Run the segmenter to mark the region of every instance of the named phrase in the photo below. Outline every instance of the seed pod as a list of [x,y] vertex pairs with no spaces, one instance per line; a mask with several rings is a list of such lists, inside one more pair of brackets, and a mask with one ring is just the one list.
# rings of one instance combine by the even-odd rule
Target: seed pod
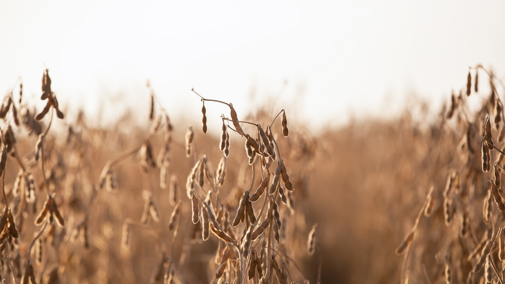
[[397,255],[401,255],[408,247],[412,241],[415,233],[415,231],[411,231],[404,239],[400,245],[397,248],[395,252]]
[[169,231],[172,231],[175,227],[177,221],[180,213],[180,205],[181,203],[180,200],[174,208],[171,215],[168,227]]
[[193,140],[194,139],[194,135],[193,130],[191,124],[188,128],[188,130],[185,137],[186,145],[186,157],[190,157],[192,150],[191,152]]
[[161,256],[161,257],[156,267],[151,280],[151,283],[156,283],[160,281],[164,278],[164,271],[166,266],[168,266],[168,259],[164,252]]
[[242,136],[246,135],[245,134],[240,125],[238,117],[236,112],[234,108],[233,107],[232,103],[229,103],[230,111],[230,115],[232,119],[233,125],[235,126],[235,130]]
[[504,236],[505,238],[505,233],[503,230],[503,228],[500,228],[498,232],[498,240],[499,254],[498,252],[499,260],[503,261],[504,259],[505,261],[505,241]]
[[287,276],[283,274],[277,262],[276,261],[274,256],[272,256],[272,265],[275,272],[277,278],[280,284],[287,284]]
[[213,223],[210,223],[209,228],[210,226],[210,231],[215,234],[215,236],[219,238],[221,240],[228,243],[232,243],[235,242],[235,239],[230,235],[214,227]]
[[149,116],[149,120],[153,120],[154,118],[155,105],[154,104],[154,97],[152,93],[150,95],[150,105]]
[[50,102],[48,101],[46,105],[42,111],[34,118],[39,121],[42,120],[49,111],[51,106]]
[[150,130],[150,134],[155,134],[160,128],[162,124],[163,116],[160,114],[159,114],[154,121],[151,126]]
[[259,123],[258,125],[258,131],[260,135],[260,137],[267,152],[269,156],[273,156],[274,155],[273,150],[270,145],[270,142],[267,137],[263,129]]
[[276,169],[276,170],[273,181],[270,187],[270,194],[274,194],[278,186],[279,180],[279,178],[281,174],[281,167],[282,160],[279,160],[278,165]]
[[26,197],[27,204],[28,203],[34,203],[36,200],[36,191],[35,182],[32,174],[31,173],[27,173],[24,177],[25,177]]
[[427,196],[427,201],[426,206],[424,210],[424,215],[427,217],[429,217],[431,214],[432,213],[435,201],[433,197],[433,191],[434,187],[432,186]]
[[9,235],[14,238],[18,238],[19,236],[17,228],[16,230],[16,225],[15,225],[13,216],[10,210],[8,210],[7,213],[7,226],[9,230]]
[[265,190],[268,186],[270,177],[270,175],[266,175],[259,186],[254,194],[250,196],[249,200],[253,202],[258,200],[262,195]]
[[167,272],[165,275],[165,282],[163,283],[168,284],[174,284],[175,282],[174,277],[175,279],[175,270],[173,268],[168,271]]
[[22,82],[20,82],[19,93],[19,101],[18,101],[20,105],[22,102],[23,90],[23,86]]
[[33,267],[31,263],[29,262],[28,261],[27,265],[23,278],[21,279],[21,283],[23,284],[27,284],[32,283],[30,284],[35,284],[37,283],[36,280]]
[[492,200],[491,196],[492,194],[491,189],[489,189],[483,203],[483,218],[485,223],[488,224],[489,220],[490,220],[491,208],[492,205],[491,200]]
[[256,223],[256,218],[254,214],[254,209],[252,205],[252,204],[249,199],[248,199],[246,203],[246,210],[249,221],[253,224]]
[[501,189],[501,172],[500,168],[495,165],[494,166],[494,181],[498,189]]
[[35,151],[34,156],[35,162],[38,162],[39,156],[40,151],[42,147],[44,138],[44,135],[40,134],[42,135],[39,135],[38,139],[35,145]]
[[451,199],[447,197],[445,198],[444,199],[443,207],[444,211],[444,218],[446,226],[448,226],[451,224],[454,211],[454,209],[452,205],[452,199]]
[[287,198],[285,194],[284,187],[283,189],[282,185],[279,184],[279,193],[281,197],[282,202],[287,205],[288,203]]
[[12,102],[11,95],[12,94],[9,94],[4,97],[2,104],[0,108],[0,118],[5,118],[10,108]]
[[140,223],[145,224],[147,224],[149,218],[149,214],[150,200],[145,200],[142,214],[140,221]]
[[494,117],[495,127],[498,131],[501,120],[503,109],[503,108],[502,104],[500,100],[498,100],[495,106],[494,113]]
[[83,226],[81,234],[81,240],[85,249],[87,249],[89,248],[89,244],[88,233],[86,222]]
[[225,167],[225,159],[226,158],[222,157],[218,165],[216,172],[216,177],[215,183],[220,186],[222,186],[224,182],[224,178],[226,174]]
[[491,131],[491,127],[489,115],[490,114],[486,114],[485,120],[483,126],[483,136],[488,146],[489,150],[492,150],[493,148],[492,135]]
[[227,266],[227,262],[223,262],[219,267],[216,272],[215,278],[218,279],[220,279],[223,275],[225,271]]
[[289,133],[287,125],[287,120],[286,115],[284,110],[283,113],[282,120],[281,120],[283,136],[286,137],[288,137]]
[[474,90],[477,94],[478,90],[478,68],[476,68],[475,71],[475,79],[474,86]]
[[240,200],[236,215],[234,220],[232,224],[233,226],[237,226],[244,217],[245,212],[248,199],[249,199],[249,192],[247,189],[243,194]]
[[14,121],[15,125],[19,127],[20,125],[19,119],[18,116],[18,112],[16,107],[14,103],[12,105],[13,109],[11,110],[13,110],[12,114]]
[[159,212],[155,203],[153,199],[151,198],[149,206],[149,210],[152,218],[154,222],[159,222]]
[[267,217],[256,229],[253,233],[252,236],[252,240],[256,240],[265,230],[268,226],[270,224],[271,218]]
[[255,275],[257,262],[256,261],[256,252],[254,249],[251,254],[251,256],[249,262],[248,279],[251,280],[254,276]]
[[160,167],[164,166],[167,167],[170,165],[170,145],[169,143],[165,143],[163,147],[161,149],[158,156],[157,161],[157,165]]
[[20,170],[17,175],[16,179],[14,183],[12,191],[13,195],[17,197],[18,196],[21,194],[22,186],[23,186],[22,182],[24,181],[24,177],[23,172],[24,171]]
[[39,265],[40,264],[42,263],[43,253],[43,246],[42,239],[40,238],[38,238],[36,242],[36,251],[35,253],[36,257],[36,261]]
[[105,181],[105,187],[108,192],[113,193],[117,192],[118,190],[118,185],[115,172],[113,169],[114,168],[110,168],[106,176]]
[[201,211],[202,237],[202,239],[203,241],[207,241],[210,235],[209,223],[209,219],[208,215],[207,210],[206,208],[202,208]]
[[250,161],[254,161],[253,156],[254,154],[255,156],[255,152],[254,152],[250,143],[249,140],[246,139],[245,142],[245,147],[247,156],[249,159],[249,165],[252,165],[252,162]]
[[461,220],[461,230],[460,232],[461,236],[466,236],[466,235],[468,231],[468,217],[466,212],[463,212]]
[[[315,252],[316,239],[315,232],[317,225],[318,224],[314,224],[309,234],[307,244],[307,246],[308,254],[311,255]],[[400,246],[397,250],[397,254],[401,253],[401,251],[399,249],[402,247]],[[413,237],[413,233],[412,232],[412,236],[411,238]],[[410,243],[411,240],[408,242]]]
[[481,152],[482,168],[483,172],[488,172],[490,169],[490,156],[489,149],[486,142],[482,142]]
[[467,79],[466,92],[467,96],[470,96],[472,87],[472,79],[470,71],[468,73]]
[[455,109],[456,111],[457,105],[457,99],[453,91],[451,95],[451,104],[448,112],[446,116],[447,119],[451,119],[454,114]]
[[451,269],[449,259],[450,258],[446,255],[445,272],[444,271],[446,284],[451,284],[452,277],[451,273]]
[[127,221],[125,221],[124,223],[123,221],[122,234],[121,245],[123,249],[128,249],[130,244],[130,230],[129,225]]
[[245,259],[246,257],[246,260],[249,254],[249,251],[251,243],[252,233],[252,226],[250,226],[246,232],[246,233],[244,236],[242,243],[242,253]]
[[166,189],[167,185],[168,169],[166,166],[161,166],[160,171],[160,188],[165,189]]
[[223,153],[226,158],[230,157],[229,156],[229,148],[230,146],[229,135],[230,134],[226,133],[226,138],[225,147]]
[[[51,200],[51,197],[49,197],[45,202],[43,208],[36,218],[35,223],[37,226],[41,225],[43,221],[49,212]],[[0,223],[0,229],[2,228],[1,224],[1,220]]]
[[502,212],[505,211],[505,204],[504,204],[501,196],[496,187],[496,186],[493,181],[490,181],[491,185],[491,192],[494,198],[495,203]]
[[206,110],[203,99],[202,101],[203,105],[202,106],[202,129],[205,134],[207,131],[207,123]]
[[277,223],[275,223],[273,224],[274,234],[274,238],[279,245],[280,242],[279,227],[278,228]]
[[220,139],[220,145],[219,149],[222,151],[224,151],[226,145],[227,135],[227,128],[224,122],[224,120],[222,120],[222,131]]
[[206,162],[206,157],[205,155],[202,159],[202,161],[198,169],[198,178],[199,186],[202,187],[204,186],[205,176],[205,172],[204,167],[205,167],[204,163]]
[[170,180],[169,191],[169,201],[170,205],[174,206],[177,202],[178,195],[177,192],[178,188],[177,177],[174,175],[172,175]]
[[193,194],[191,196],[192,216],[192,220],[193,224],[197,224],[199,221],[199,202],[197,197]]

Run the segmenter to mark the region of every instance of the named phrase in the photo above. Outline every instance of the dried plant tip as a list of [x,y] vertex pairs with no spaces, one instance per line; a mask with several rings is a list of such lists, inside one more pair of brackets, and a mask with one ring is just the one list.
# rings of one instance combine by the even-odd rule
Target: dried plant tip
[[470,71],[468,73],[467,79],[466,92],[467,96],[470,96],[471,92],[472,83],[472,79]]
[[281,121],[283,135],[284,137],[288,137],[289,135],[289,133],[287,125],[287,120],[286,115],[284,110],[283,113]]
[[207,131],[207,123],[206,110],[205,105],[203,99],[202,101],[203,105],[202,106],[202,129],[205,134]]
[[190,157],[191,155],[192,145],[194,138],[194,134],[191,124],[188,128],[185,138],[186,146],[186,157]]
[[[316,238],[315,234],[317,225],[316,223],[315,225],[313,225],[311,230],[309,233],[307,244],[307,250],[309,255],[310,255],[314,254],[316,245]],[[401,245],[398,250],[397,248],[397,255],[398,253],[398,252],[401,247]]]
[[395,252],[397,255],[401,255],[409,246],[413,239],[415,232],[416,231],[411,231],[404,239],[400,245],[397,248]]

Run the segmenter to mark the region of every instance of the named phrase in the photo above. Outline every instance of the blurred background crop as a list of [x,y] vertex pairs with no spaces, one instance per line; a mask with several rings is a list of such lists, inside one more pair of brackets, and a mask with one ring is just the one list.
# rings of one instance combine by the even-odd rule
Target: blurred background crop
[[[220,154],[217,150],[221,124],[220,114],[229,110],[219,105],[207,106],[210,137],[204,137],[200,129],[200,103],[192,88],[205,97],[232,102],[240,116],[260,120],[273,117],[281,109],[286,109],[294,142],[283,142],[287,146],[304,190],[298,197],[306,202],[302,244],[312,223],[317,223],[322,256],[322,283],[399,283],[403,258],[393,254],[412,222],[431,184],[443,187],[449,170],[454,164],[455,146],[459,141],[443,122],[451,92],[464,89],[469,66],[480,64],[494,71],[498,79],[505,79],[505,1],[372,1],[201,1],[62,1],[0,0],[0,93],[8,93],[23,80],[23,98],[39,110],[45,105],[39,101],[41,76],[46,67],[51,71],[52,86],[66,115],[65,123],[53,126],[60,130],[85,116],[86,126],[81,126],[101,164],[95,171],[97,177],[104,163],[140,142],[148,130],[149,92],[147,80],[176,127],[176,141],[183,143],[187,124],[195,125],[197,144],[213,144],[205,149],[216,165]],[[145,265],[130,271],[129,280],[146,283],[154,263],[140,263],[149,253],[157,255],[152,247],[137,254],[140,258],[127,265]],[[318,259],[297,255],[306,277],[316,284]],[[120,169],[119,180],[129,190],[146,185],[126,173],[138,170],[132,166]],[[208,283],[204,264],[187,283]],[[206,261],[216,248],[208,243],[200,251],[198,261]],[[125,283],[118,270],[103,277],[110,283]],[[477,110],[485,97],[472,96],[468,100],[470,109]],[[182,184],[192,165],[188,162],[177,169]],[[243,142],[232,134],[232,150],[243,151]],[[120,197],[127,203],[141,196],[130,192]],[[442,274],[433,272],[433,283],[441,283]],[[115,259],[119,254],[110,253],[111,258],[119,266],[126,263]],[[88,262],[87,272],[94,273],[99,269]],[[482,84],[480,93],[490,92],[489,84]],[[124,214],[126,208],[114,208],[118,211],[106,214]],[[35,142],[32,137],[25,145],[29,150]],[[116,239],[95,240],[95,245]],[[434,160],[439,163],[436,169],[429,167]],[[105,141],[117,146],[100,147]],[[9,170],[12,181],[15,176],[16,170]],[[435,145],[444,149],[433,153]],[[238,183],[238,172],[231,180]],[[232,183],[225,192],[235,190]],[[150,245],[146,237],[141,244]],[[102,256],[93,252],[88,257]],[[131,209],[140,212],[142,206]]]

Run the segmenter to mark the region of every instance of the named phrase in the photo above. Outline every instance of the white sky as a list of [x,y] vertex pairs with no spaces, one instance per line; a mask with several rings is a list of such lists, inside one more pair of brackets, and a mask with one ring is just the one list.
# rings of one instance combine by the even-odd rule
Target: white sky
[[[473,1],[465,0],[385,1],[365,0],[343,1],[286,0],[254,1],[153,1],[96,0],[76,1],[16,1],[0,0],[0,94],[9,92],[19,75],[23,78],[25,97],[34,98],[40,96],[40,82],[44,66],[48,66],[53,82],[53,90],[58,94],[60,102],[74,109],[83,104],[88,111],[96,110],[107,95],[147,110],[148,99],[144,83],[148,79],[170,114],[199,118],[200,106],[198,98],[190,92],[192,86],[204,96],[234,103],[239,115],[250,110],[250,89],[255,86],[259,94],[254,99],[254,105],[260,105],[267,95],[278,94],[285,79],[289,82],[286,90],[276,98],[276,108],[287,108],[288,114],[296,112],[300,119],[323,125],[336,125],[345,122],[351,112],[356,116],[394,113],[412,91],[432,100],[438,106],[444,99],[448,100],[451,89],[464,87],[468,66],[479,63],[493,67],[498,75],[505,75],[505,1]],[[209,117],[225,112],[226,108],[208,105]],[[107,113],[113,116],[116,109],[107,108]]]

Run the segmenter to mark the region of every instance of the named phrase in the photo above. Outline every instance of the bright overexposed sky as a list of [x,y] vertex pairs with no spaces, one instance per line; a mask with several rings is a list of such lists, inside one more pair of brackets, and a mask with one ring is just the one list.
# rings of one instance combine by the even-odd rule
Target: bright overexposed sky
[[[391,114],[398,110],[414,92],[438,105],[449,98],[451,89],[464,87],[468,66],[480,63],[494,69],[497,75],[505,75],[505,1],[436,0],[414,1],[395,0],[389,1],[364,0],[344,1],[287,0],[229,1],[132,1],[118,0],[54,1],[0,0],[0,96],[11,90],[18,77],[22,77],[26,97],[34,100],[40,96],[40,81],[45,65],[50,71],[54,90],[58,95],[60,102],[71,111],[81,106],[90,112],[102,110],[112,116],[121,109],[119,105],[130,104],[147,110],[148,100],[145,83],[148,78],[165,108],[176,116],[199,117],[199,99],[189,91],[194,88],[206,97],[232,102],[240,115],[250,110],[252,105],[259,106],[271,95],[275,96],[275,108],[285,108],[298,114],[298,119],[322,125],[338,125],[345,122],[351,113],[355,116]],[[208,107],[211,115],[227,111],[222,106]],[[257,95],[250,96],[253,86]],[[281,92],[285,80],[288,86]]]

